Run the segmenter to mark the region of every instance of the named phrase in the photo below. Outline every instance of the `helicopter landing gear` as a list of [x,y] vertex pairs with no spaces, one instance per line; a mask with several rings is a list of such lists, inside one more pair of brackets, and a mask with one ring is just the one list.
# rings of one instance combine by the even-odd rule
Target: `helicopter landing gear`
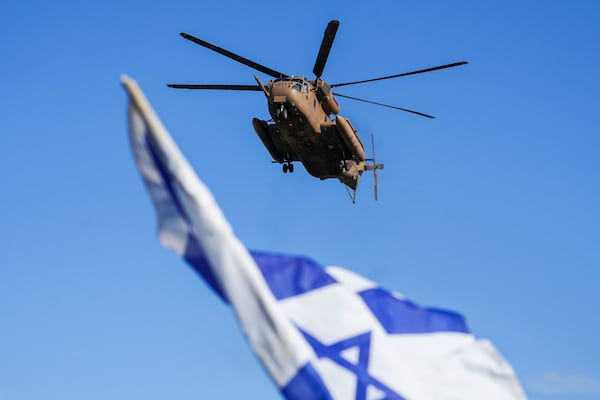
[[285,162],[282,167],[284,173],[287,173],[288,171],[291,173],[295,172],[294,171],[294,165],[289,161]]
[[353,164],[351,160],[341,160],[339,163],[339,167],[341,171],[349,171]]
[[279,109],[277,109],[276,114],[277,119],[282,120],[280,119],[286,120],[288,116],[288,112],[284,105],[285,104],[281,104]]

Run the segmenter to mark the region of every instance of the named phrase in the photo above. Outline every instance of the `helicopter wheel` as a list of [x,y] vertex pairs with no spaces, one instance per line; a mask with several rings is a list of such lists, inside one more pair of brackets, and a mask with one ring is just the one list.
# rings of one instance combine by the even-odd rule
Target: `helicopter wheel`
[[282,103],[280,107],[276,111],[276,116],[278,120],[287,120],[288,116],[288,112],[284,105]]
[[288,168],[289,172],[292,173],[294,172],[294,165],[291,163],[289,163]]
[[283,173],[287,173],[289,168],[288,165],[289,164],[283,164],[282,169],[283,169]]

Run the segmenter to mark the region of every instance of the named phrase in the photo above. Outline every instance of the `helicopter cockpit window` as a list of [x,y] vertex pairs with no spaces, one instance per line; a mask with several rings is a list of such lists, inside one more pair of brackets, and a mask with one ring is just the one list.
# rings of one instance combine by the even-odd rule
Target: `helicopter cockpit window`
[[292,86],[292,89],[299,92],[303,91],[302,90],[302,84],[298,82],[296,83]]

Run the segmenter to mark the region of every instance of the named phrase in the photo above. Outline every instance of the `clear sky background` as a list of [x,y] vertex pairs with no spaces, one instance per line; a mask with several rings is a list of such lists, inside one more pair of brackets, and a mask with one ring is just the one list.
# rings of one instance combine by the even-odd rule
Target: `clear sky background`
[[[490,339],[513,365],[531,400],[600,399],[600,150],[600,23],[599,1],[376,1],[364,2],[168,1],[52,1],[5,1],[0,6],[0,171],[0,399],[279,399],[279,394],[243,339],[231,312],[178,257],[158,244],[155,212],[131,157],[126,126],[126,97],[118,78],[125,72],[137,80],[200,177],[208,184],[240,238],[249,248],[309,255],[323,264],[344,266],[424,304],[460,311],[476,336]],[[342,115],[349,117],[367,144],[370,132],[375,134],[378,160],[386,164],[379,176],[380,202],[373,202],[372,175],[365,174],[354,205],[339,182],[312,179],[300,165],[292,176],[273,163],[251,127],[251,117],[269,118],[262,93],[179,91],[165,87],[166,83],[253,83],[254,71],[177,36],[183,30],[285,73],[310,76],[325,26],[333,18],[342,21],[323,78],[332,83],[376,77],[465,60],[468,66],[345,88],[342,93],[435,114],[436,120],[341,99]]]

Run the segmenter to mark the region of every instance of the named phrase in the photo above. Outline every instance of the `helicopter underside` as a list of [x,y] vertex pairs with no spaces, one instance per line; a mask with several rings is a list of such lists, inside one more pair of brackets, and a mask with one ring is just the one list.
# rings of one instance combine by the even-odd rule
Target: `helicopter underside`
[[253,123],[255,130],[263,143],[275,161],[283,165],[283,172],[293,172],[293,162],[301,162],[309,174],[320,179],[336,178],[353,190],[356,190],[361,175],[364,170],[365,162],[359,160],[342,138],[335,122],[329,120],[323,125],[320,132],[316,132],[307,124],[303,124],[301,119],[293,118],[289,118],[275,123],[269,124],[265,121],[254,118]]

